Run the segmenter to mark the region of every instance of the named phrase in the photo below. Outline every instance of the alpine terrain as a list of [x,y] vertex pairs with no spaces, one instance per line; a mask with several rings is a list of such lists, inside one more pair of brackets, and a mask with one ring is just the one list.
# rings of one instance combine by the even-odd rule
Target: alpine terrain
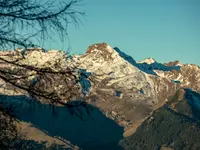
[[[117,47],[113,48],[106,43],[100,43],[89,46],[85,54],[79,55],[68,55],[62,51],[54,50],[50,50],[46,51],[40,48],[19,49],[7,51],[1,51],[0,56],[0,103],[5,109],[10,106],[14,106],[13,111],[17,128],[17,133],[23,135],[23,139],[33,140],[39,143],[46,142],[45,147],[50,149],[50,145],[62,145],[57,149],[109,150],[113,149],[138,150],[173,150],[188,150],[192,149],[196,150],[200,149],[200,67],[193,64],[183,64],[178,61],[163,63],[159,63],[155,59],[150,58],[137,62],[130,56],[126,54]],[[71,108],[73,104],[81,104],[74,108]]]

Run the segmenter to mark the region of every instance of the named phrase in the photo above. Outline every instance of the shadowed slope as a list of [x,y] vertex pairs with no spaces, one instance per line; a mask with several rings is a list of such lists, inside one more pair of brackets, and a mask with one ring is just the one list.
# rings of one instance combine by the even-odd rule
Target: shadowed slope
[[[122,138],[123,132],[123,128],[119,126],[113,121],[107,118],[96,108],[90,105],[86,106],[93,110],[88,114],[85,108],[80,107],[79,109],[82,113],[83,121],[75,115],[70,115],[70,110],[64,107],[54,107],[54,111],[57,117],[52,117],[52,113],[50,105],[45,105],[31,100],[26,97],[22,96],[7,96],[6,99],[7,106],[11,104],[16,107],[13,112],[20,118],[18,119],[28,122],[30,122],[42,130],[47,131],[50,135],[55,136],[59,136],[70,141],[74,144],[78,145],[80,148],[88,150],[96,150],[101,149],[108,150],[113,149],[118,150],[116,149],[121,149],[118,145],[118,141]],[[34,110],[29,109],[34,107]],[[0,100],[3,96],[1,94]]]

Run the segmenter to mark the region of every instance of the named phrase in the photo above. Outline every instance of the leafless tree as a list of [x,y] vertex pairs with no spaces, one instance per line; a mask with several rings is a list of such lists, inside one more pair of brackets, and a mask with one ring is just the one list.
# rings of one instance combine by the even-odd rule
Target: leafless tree
[[[84,16],[84,13],[78,10],[82,0],[0,0],[0,49],[4,50],[7,49],[14,49],[20,47],[26,50],[30,47],[36,47],[40,46],[36,44],[49,38],[53,39],[57,34],[62,42],[67,34],[68,25],[71,23],[77,25],[81,22],[80,17]],[[78,111],[72,111],[81,117],[81,112],[78,107],[87,105],[84,101],[75,102],[70,100],[77,94],[81,87],[77,84],[79,79],[77,67],[69,67],[65,68],[59,67],[59,63],[55,64],[56,70],[50,67],[40,67],[21,63],[25,59],[22,53],[19,57],[17,53],[6,56],[0,57],[0,78],[7,86],[11,86],[13,91],[17,91],[21,90],[33,98],[45,103],[49,103],[55,105],[63,105],[69,108],[73,108],[76,107]],[[3,112],[4,109],[0,106],[0,112]],[[13,133],[15,133],[15,129],[12,125]],[[60,87],[61,84],[65,86]],[[61,88],[58,90],[55,88]]]
[[35,39],[36,39],[40,42],[41,40],[45,40],[48,38],[53,38],[52,35],[59,35],[61,41],[67,34],[67,30],[69,23],[73,23],[77,25],[81,22],[80,17],[84,15],[84,13],[80,11],[76,10],[81,3],[81,0],[22,0],[0,0],[0,48],[4,49],[7,48],[13,48],[13,46],[17,47],[21,46],[26,48],[34,45]]
[[[37,0],[0,0],[0,47],[3,49],[18,47],[22,47],[27,50],[30,47],[37,47],[34,43],[36,38],[39,41],[45,40],[47,38],[54,38],[50,35],[54,34],[58,34],[62,41],[67,34],[68,23],[73,23],[77,26],[80,22],[80,17],[84,15],[84,13],[75,9],[81,4],[81,0],[43,0],[45,1]],[[60,97],[65,97],[64,101],[68,101],[68,100],[71,95],[62,95],[57,93],[51,89],[57,85],[53,84],[49,82],[54,79],[55,73],[57,77],[61,76],[67,80],[61,80],[69,85],[68,91],[64,91],[61,93],[70,93],[69,89],[73,95],[74,88],[79,77],[73,73],[78,71],[73,67],[69,68],[65,68],[64,72],[62,69],[53,72],[52,68],[41,68],[24,64],[19,64],[18,61],[23,58],[19,57],[13,60],[7,59],[4,57],[0,57],[0,61],[10,67],[0,67],[0,78],[13,86],[26,91],[32,96],[36,98],[41,98],[47,99],[53,103],[57,103],[72,107],[70,104],[62,102]],[[46,80],[46,82],[42,82],[52,90],[48,91],[45,88],[41,89],[39,85],[34,87],[29,81],[28,79],[31,75],[27,72],[34,71],[34,75],[35,75],[37,79]],[[11,56],[6,58],[13,57]],[[59,69],[59,63],[58,66]]]

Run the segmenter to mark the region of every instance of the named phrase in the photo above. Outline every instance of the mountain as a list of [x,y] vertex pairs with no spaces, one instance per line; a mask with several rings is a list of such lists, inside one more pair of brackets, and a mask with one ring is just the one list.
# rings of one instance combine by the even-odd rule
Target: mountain
[[[149,64],[145,62],[136,63],[136,61],[131,57],[122,52],[117,48],[112,49],[109,45],[105,43],[91,45],[87,50],[86,54],[73,57],[74,61],[80,65],[77,67],[83,68],[87,71],[92,73],[92,76],[90,78],[92,86],[91,87],[91,91],[88,97],[89,101],[95,101],[96,105],[102,109],[107,116],[114,119],[121,125],[125,127],[125,135],[129,135],[133,133],[132,127],[136,128],[144,119],[150,115],[152,111],[158,108],[164,104],[171,97],[173,97],[177,90],[181,88],[192,88],[199,92],[200,82],[199,78],[200,70],[196,65],[174,65],[170,66],[153,61]],[[180,75],[181,79],[179,84],[178,80]],[[188,70],[192,74],[187,75]]]
[[[66,105],[69,101],[83,100],[96,109],[98,109],[109,119],[115,122],[117,126],[123,127],[124,131],[123,136],[126,138],[121,141],[122,148],[128,149],[142,149],[141,144],[147,142],[147,135],[152,136],[152,140],[156,138],[162,139],[162,141],[153,141],[152,143],[152,149],[162,148],[166,147],[176,149],[177,147],[168,142],[175,140],[170,137],[160,138],[168,132],[163,131],[162,133],[155,136],[152,131],[158,132],[162,128],[163,123],[167,122],[166,130],[171,129],[167,126],[173,126],[175,120],[180,121],[174,126],[173,130],[183,122],[184,127],[191,127],[198,124],[200,103],[199,95],[200,91],[200,69],[197,65],[191,64],[182,64],[178,61],[161,64],[152,58],[150,58],[137,62],[130,56],[121,51],[118,47],[111,48],[107,43],[100,43],[89,46],[85,54],[68,57],[64,52],[54,50],[44,51],[38,48],[34,48],[23,51],[19,50],[6,52],[1,52],[1,62],[0,69],[15,70],[25,75],[29,75],[28,78],[20,78],[15,80],[18,85],[27,87],[31,86],[42,91],[53,91],[62,103]],[[0,70],[1,85],[0,92],[5,95],[9,95],[13,96],[22,95],[30,96],[30,92],[19,88],[9,84],[3,79],[7,77]],[[24,65],[29,66],[33,66],[42,70],[50,70],[54,72],[64,72],[61,74],[52,73],[40,74],[36,74],[37,70],[21,69]],[[42,104],[46,104],[50,103],[49,99],[39,96],[35,96]],[[71,138],[73,144],[79,143],[79,147],[86,145],[87,141],[81,143]],[[184,128],[183,132],[179,132],[182,136],[191,131]],[[95,140],[93,146],[98,145],[105,143]],[[133,143],[138,134],[142,135],[137,141]],[[11,61],[17,62],[18,66],[8,63]],[[152,117],[157,119],[152,120],[153,124],[147,120]],[[142,129],[147,129],[152,132],[148,134]],[[199,129],[195,127],[195,131],[199,134]],[[103,148],[108,150],[109,144]],[[119,129],[119,134],[121,134],[121,128],[115,127]],[[70,74],[66,73],[66,70],[73,73]],[[5,59],[10,61],[8,62],[2,61]],[[165,119],[170,115],[172,118]],[[116,141],[109,140],[111,141],[116,144]],[[117,136],[122,138],[122,135]],[[117,138],[116,140],[121,140]],[[144,146],[143,148],[148,148]]]
[[190,118],[180,114],[176,113],[173,111],[169,109],[165,108],[160,108],[157,110],[139,126],[135,133],[132,135],[122,140],[120,143],[124,149],[129,150],[138,150],[142,149],[153,150],[157,149],[166,150],[173,150],[181,149],[188,150],[192,149],[197,150],[200,148],[199,140],[200,136],[200,128],[199,124]]
[[199,141],[200,135],[200,126],[199,121],[200,113],[200,109],[199,105],[200,101],[200,95],[194,91],[190,89],[179,89],[173,98],[169,100],[166,104],[153,112],[152,115],[147,118],[136,131],[134,134],[122,140],[120,144],[121,144],[123,148],[128,150],[131,149],[150,149],[148,150],[157,149],[170,149],[168,150],[175,149],[183,149],[188,150],[193,149],[198,150],[200,147]]

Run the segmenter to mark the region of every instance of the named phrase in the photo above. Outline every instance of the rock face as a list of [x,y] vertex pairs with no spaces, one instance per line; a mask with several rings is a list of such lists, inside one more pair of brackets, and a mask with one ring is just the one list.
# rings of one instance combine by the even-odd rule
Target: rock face
[[[164,64],[156,62],[153,58],[149,58],[138,63],[130,56],[126,54],[116,47],[114,48],[110,47],[106,42],[89,46],[85,54],[81,55],[75,55],[70,59],[66,59],[66,55],[64,53],[57,51],[52,51],[44,52],[41,50],[29,50],[24,54],[24,58],[19,61],[19,64],[26,64],[35,66],[41,68],[50,68],[54,71],[63,71],[70,67],[76,68],[77,71],[74,72],[74,76],[78,76],[81,82],[77,84],[75,88],[69,92],[64,91],[69,87],[70,82],[65,81],[71,81],[71,76],[50,74],[48,78],[43,78],[43,76],[38,76],[41,78],[40,82],[37,82],[36,87],[42,87],[43,90],[47,89],[50,90],[54,89],[59,97],[64,101],[68,97],[66,94],[76,95],[71,99],[85,98],[87,102],[100,108],[106,116],[112,119],[125,128],[125,136],[132,134],[135,130],[152,112],[165,104],[169,99],[173,98],[180,89],[190,88],[197,92],[200,92],[200,69],[197,65],[182,64],[177,61]],[[21,52],[15,52],[12,57],[17,59],[21,56]],[[53,86],[48,85],[49,81],[53,83]],[[11,58],[10,56],[4,56],[4,58]],[[33,80],[36,76],[35,74],[34,76]]]
[[95,44],[88,47],[86,54],[82,55],[76,56],[72,59],[78,64],[78,67],[83,68],[87,71],[91,73],[90,80],[92,85],[90,91],[88,98],[89,102],[95,102],[95,104],[103,110],[107,116],[116,120],[116,121],[127,129],[126,131],[139,124],[154,110],[161,106],[170,98],[175,94],[178,89],[183,88],[192,88],[197,91],[199,91],[200,85],[195,83],[199,83],[200,77],[200,69],[195,65],[181,65],[180,66],[178,62],[166,64],[157,63],[154,59],[150,58],[145,60],[138,63],[131,57],[120,51],[120,49],[116,47],[113,50],[109,45],[105,43]]
[[157,70],[155,72],[161,77],[166,78],[175,82],[179,84],[183,87],[188,88],[193,88],[191,89],[198,91],[196,92],[200,92],[200,69],[197,65],[191,64],[183,64],[182,66],[181,64],[180,70],[176,70],[166,72]]

